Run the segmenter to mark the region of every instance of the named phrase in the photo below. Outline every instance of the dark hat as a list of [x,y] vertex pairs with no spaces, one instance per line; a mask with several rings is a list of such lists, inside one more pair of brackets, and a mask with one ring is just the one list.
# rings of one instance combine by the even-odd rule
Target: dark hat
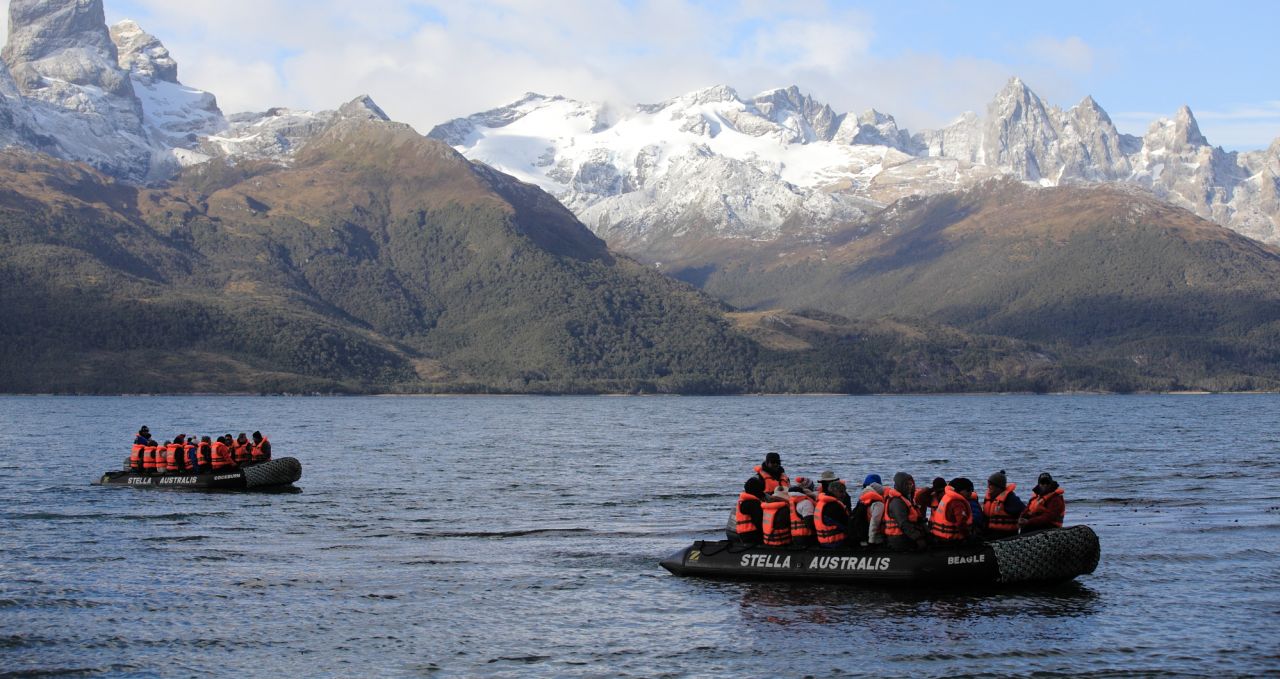
[[765,457],[765,462],[768,463],[780,464],[781,460],[779,453],[775,452],[768,452]]
[[972,481],[964,477],[958,477],[953,479],[949,485],[955,490],[959,492],[972,492],[974,489]]
[[1052,476],[1047,472],[1042,472],[1039,476],[1037,482],[1041,484],[1053,482]]
[[935,477],[931,483],[931,487],[935,490],[941,491],[948,485],[946,481],[943,477]]
[[829,486],[829,491],[834,494],[839,494],[843,492],[847,492],[847,488],[843,481],[836,480],[832,482]]
[[758,475],[748,478],[743,487],[747,493],[758,495],[763,494],[764,490],[764,481]]
[[145,425],[144,425],[139,429],[139,433],[149,433],[149,428]]
[[881,477],[877,474],[871,474],[866,476],[863,483],[863,487],[865,488],[873,483],[882,483]]
[[1007,487],[1007,478],[1005,470],[1001,470],[993,474],[988,479],[988,483],[992,488],[1001,489]]

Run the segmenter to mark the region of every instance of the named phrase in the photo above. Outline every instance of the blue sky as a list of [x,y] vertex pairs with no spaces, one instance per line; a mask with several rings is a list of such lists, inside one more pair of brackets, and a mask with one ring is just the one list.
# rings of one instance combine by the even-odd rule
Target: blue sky
[[1280,65],[1274,34],[1280,23],[1280,4],[1265,2],[1012,2],[918,2],[876,3],[812,0],[786,2],[703,0],[451,0],[106,0],[108,19],[134,18],[164,41],[179,61],[183,82],[215,92],[228,112],[280,105],[303,108],[331,107],[368,92],[394,117],[424,130],[446,119],[497,106],[532,91],[627,104],[660,100],[721,82],[747,93],[793,83],[841,111],[879,108],[912,129],[940,126],[966,110],[980,111],[1010,76],[1018,75],[1049,102],[1066,108],[1091,93],[1124,131],[1140,135],[1151,121],[1190,104],[1210,141],[1231,149],[1262,148],[1280,135]]

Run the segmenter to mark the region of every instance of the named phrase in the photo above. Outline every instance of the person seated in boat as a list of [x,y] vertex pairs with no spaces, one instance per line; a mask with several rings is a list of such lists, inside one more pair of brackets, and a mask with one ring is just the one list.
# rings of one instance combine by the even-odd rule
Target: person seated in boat
[[186,473],[190,470],[187,464],[187,457],[185,451],[185,435],[179,433],[168,447],[167,454],[169,469],[170,473]]
[[260,431],[255,431],[252,435],[253,445],[252,443],[251,459],[254,464],[269,461],[271,458],[271,446],[270,441],[263,436]]
[[232,453],[231,446],[234,442],[230,434],[226,434],[216,439],[212,444],[212,466],[215,473],[234,470],[236,466]]
[[870,474],[865,478],[862,490],[857,503],[851,513],[850,528],[851,538],[857,541],[860,546],[876,546],[883,545],[885,541],[883,529],[884,503],[884,492],[880,475]]
[[130,463],[131,471],[136,473],[140,473],[144,471],[144,461],[143,452],[150,438],[150,433],[148,427],[144,424],[136,434],[131,449]]
[[760,465],[755,467],[755,471],[764,483],[764,492],[768,494],[773,492],[779,485],[790,486],[790,481],[781,463],[780,455],[775,452],[771,452],[766,455],[764,462]]
[[1064,491],[1047,471],[1039,475],[1037,484],[1033,490],[1033,494],[1018,522],[1022,532],[1062,527],[1065,514],[1065,506]]
[[972,531],[971,529],[971,537],[982,536],[985,532],[987,521],[974,485],[971,480],[966,477],[961,477],[952,481],[961,483],[956,489],[969,500]]
[[972,509],[968,496],[961,490],[965,487],[967,479],[961,478],[953,479],[944,489],[944,493],[937,509],[932,512],[929,520],[930,532],[935,542],[942,544],[960,544],[970,539],[973,535]]
[[914,499],[915,504],[919,507],[924,514],[926,520],[931,518],[932,512],[936,510],[944,494],[947,483],[943,477],[935,477],[932,481],[931,486],[917,490]]
[[818,480],[819,488],[819,493],[829,493],[830,484],[842,480],[832,471],[828,470],[821,473]]
[[233,458],[238,466],[244,466],[250,464],[252,460],[252,446],[246,433],[242,432],[236,438],[232,447],[233,453]]
[[814,481],[805,477],[797,477],[789,489],[789,502],[791,506],[791,536],[793,545],[808,547],[815,544],[814,513],[816,505],[817,495],[814,489]]
[[893,479],[893,487],[885,490],[885,516],[884,531],[889,548],[899,551],[907,551],[923,549],[927,546],[924,511],[910,499],[915,496],[916,491],[914,478],[906,472],[898,472]]
[[198,473],[199,469],[199,463],[197,455],[197,451],[196,436],[187,434],[189,435],[184,435],[183,453],[186,459],[186,468],[189,472]]
[[768,547],[787,547],[792,544],[791,529],[791,509],[789,492],[786,485],[779,485],[773,492],[765,497],[761,505],[762,515],[762,543]]
[[144,473],[149,474],[153,474],[157,473],[158,467],[158,450],[159,444],[153,439],[149,438],[143,450],[143,459]]
[[826,491],[819,493],[814,515],[815,530],[819,547],[825,549],[835,549],[844,547],[847,543],[849,531],[849,495],[843,482],[836,480],[829,484]]
[[201,437],[197,450],[198,467],[199,473],[211,473],[213,470],[212,441],[208,435]]
[[982,510],[987,522],[985,536],[994,539],[1016,535],[1019,529],[1018,520],[1025,508],[1024,504],[1015,493],[1016,485],[1008,483],[1005,470],[1001,470],[989,476],[987,489],[984,499]]
[[765,500],[764,493],[764,482],[759,475],[750,477],[744,484],[743,489],[738,498],[735,510],[736,533],[738,541],[746,545],[760,545],[763,541],[763,519],[762,506]]

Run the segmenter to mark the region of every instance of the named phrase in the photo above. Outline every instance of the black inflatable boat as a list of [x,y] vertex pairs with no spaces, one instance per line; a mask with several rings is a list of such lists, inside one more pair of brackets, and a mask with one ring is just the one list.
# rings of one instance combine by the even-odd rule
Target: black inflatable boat
[[296,458],[284,457],[230,471],[196,474],[171,473],[163,474],[146,474],[129,471],[114,471],[105,473],[95,485],[124,486],[138,488],[161,488],[215,490],[268,490],[285,488],[302,478],[302,465]]
[[749,547],[727,541],[699,541],[659,563],[675,575],[704,577],[940,586],[952,585],[1046,583],[1062,582],[1095,571],[1100,557],[1099,539],[1088,526],[1073,526],[960,547],[943,547],[917,552],[896,552],[883,549],[817,549]]

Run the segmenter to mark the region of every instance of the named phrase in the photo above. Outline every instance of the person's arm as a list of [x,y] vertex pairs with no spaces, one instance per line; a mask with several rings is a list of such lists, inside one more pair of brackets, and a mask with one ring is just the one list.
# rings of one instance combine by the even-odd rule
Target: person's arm
[[1015,493],[1011,493],[1006,498],[1004,507],[1007,514],[1014,517],[1020,516],[1025,510],[1025,505]]
[[875,502],[869,508],[868,541],[874,544],[880,543],[884,541],[883,526],[883,520],[885,508],[885,502]]
[[889,514],[897,523],[901,528],[905,536],[916,542],[919,546],[925,542],[924,534],[919,525],[909,521],[909,509],[905,500],[898,498],[892,498],[889,503],[887,510]]
[[743,512],[750,517],[759,530],[763,531],[763,513],[761,504],[757,501],[748,501],[743,503]]

